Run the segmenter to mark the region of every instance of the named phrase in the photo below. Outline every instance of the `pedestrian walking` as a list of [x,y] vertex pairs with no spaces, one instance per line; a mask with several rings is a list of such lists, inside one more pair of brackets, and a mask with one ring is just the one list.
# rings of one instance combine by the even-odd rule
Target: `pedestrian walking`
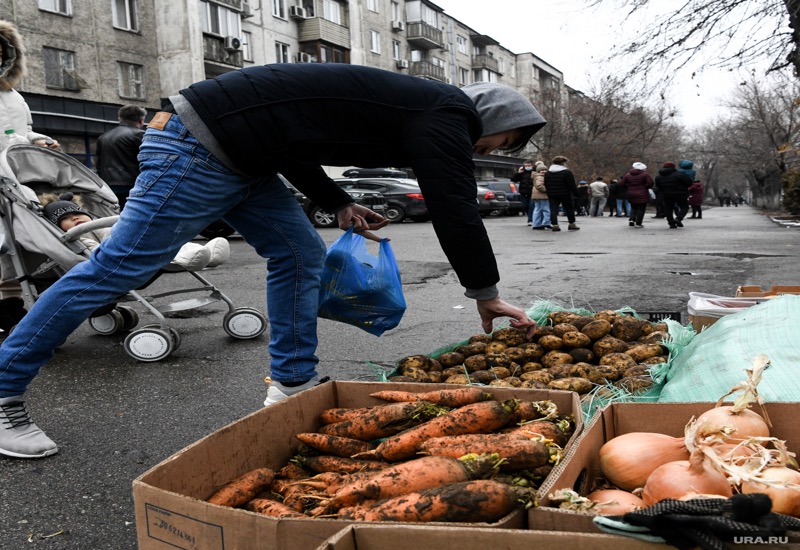
[[650,196],[650,190],[654,187],[654,182],[650,174],[646,172],[647,167],[644,163],[638,162],[632,163],[632,169],[621,178],[621,185],[625,193],[626,200],[631,204],[629,222],[629,227],[643,228],[643,221]]

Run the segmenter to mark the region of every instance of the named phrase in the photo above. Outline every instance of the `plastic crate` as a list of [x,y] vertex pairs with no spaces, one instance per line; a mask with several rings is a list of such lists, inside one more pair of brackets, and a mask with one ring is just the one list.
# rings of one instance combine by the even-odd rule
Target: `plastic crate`
[[670,319],[678,322],[682,322],[682,312],[680,311],[673,312],[667,311],[637,311],[635,312],[643,319],[653,322],[661,321],[666,319]]

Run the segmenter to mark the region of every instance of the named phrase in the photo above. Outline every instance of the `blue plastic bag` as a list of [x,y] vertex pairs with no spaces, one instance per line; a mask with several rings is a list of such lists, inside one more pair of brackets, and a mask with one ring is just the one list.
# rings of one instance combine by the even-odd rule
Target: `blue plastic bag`
[[399,269],[388,239],[381,239],[378,258],[368,253],[364,237],[354,233],[352,227],[329,247],[323,267],[318,316],[353,325],[377,336],[398,325],[406,308],[400,277]]

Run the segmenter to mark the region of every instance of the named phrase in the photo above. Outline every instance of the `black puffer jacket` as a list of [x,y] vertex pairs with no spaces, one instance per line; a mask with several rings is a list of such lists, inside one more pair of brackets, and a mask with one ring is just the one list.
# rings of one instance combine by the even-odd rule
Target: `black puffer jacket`
[[544,175],[544,183],[547,190],[548,198],[555,199],[563,199],[578,196],[578,191],[574,176],[570,170],[560,167],[555,171],[552,165]]
[[689,189],[693,182],[692,178],[685,173],[680,171],[673,167],[659,169],[659,173],[655,179],[655,187],[657,191],[661,193],[666,197],[688,197]]
[[332,211],[352,201],[324,172],[320,165],[373,167],[410,166],[418,178],[437,236],[462,285],[474,289],[490,287],[500,281],[492,248],[477,206],[472,147],[482,134],[483,125],[471,99],[455,86],[360,66],[336,64],[280,64],[245,68],[193,84],[180,92],[189,102],[233,162],[243,173],[268,176],[280,172],[324,209]]
[[101,135],[96,142],[97,168],[98,174],[109,186],[132,188],[139,173],[139,168],[137,156],[145,131],[123,122],[118,126]]
[[527,197],[531,197],[534,185],[534,179],[535,171],[524,171],[514,173],[510,178],[512,182],[519,184],[519,193]]

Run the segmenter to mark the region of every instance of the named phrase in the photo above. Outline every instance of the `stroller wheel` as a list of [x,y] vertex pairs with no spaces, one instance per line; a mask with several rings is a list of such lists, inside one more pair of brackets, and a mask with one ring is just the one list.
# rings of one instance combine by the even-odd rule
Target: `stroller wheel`
[[267,327],[267,321],[264,315],[259,311],[253,308],[243,307],[234,310],[226,315],[223,321],[223,327],[226,333],[231,336],[238,339],[250,339],[258,337],[266,331]]
[[122,316],[123,320],[123,331],[128,331],[132,329],[138,325],[139,321],[139,317],[137,313],[134,309],[124,306],[118,306],[117,309]]
[[173,351],[177,350],[180,347],[181,343],[181,337],[177,330],[172,327],[167,327],[169,328],[169,332],[173,340]]
[[129,355],[138,360],[144,362],[156,362],[170,355],[176,348],[175,342],[171,334],[167,331],[160,328],[160,325],[148,325],[129,334],[126,338],[124,344],[125,350]]
[[115,334],[123,329],[125,324],[123,316],[119,311],[115,309],[104,315],[89,318],[88,322],[91,328],[97,333],[103,335],[111,335]]

